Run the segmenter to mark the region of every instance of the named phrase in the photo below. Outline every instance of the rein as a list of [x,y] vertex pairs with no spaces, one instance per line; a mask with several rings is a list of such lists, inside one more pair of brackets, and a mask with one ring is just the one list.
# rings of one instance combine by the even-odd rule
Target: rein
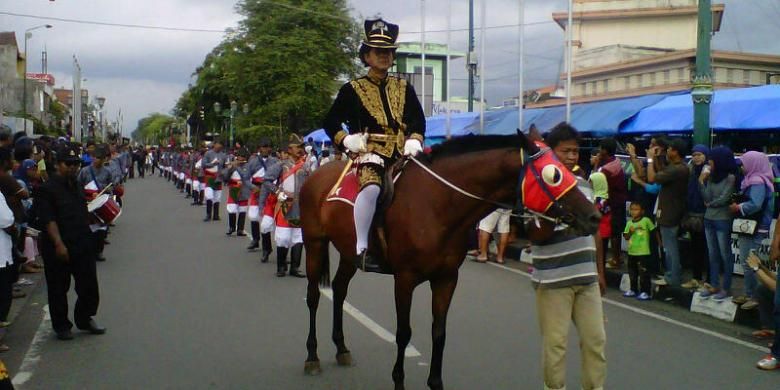
[[[429,174],[443,184],[467,197],[494,205],[500,208],[514,210],[514,206],[495,201],[478,196],[458,187],[436,173],[413,156],[406,156],[406,158],[412,161]],[[552,222],[556,224],[560,224],[560,220],[532,210],[523,207],[522,213],[511,212],[509,216],[527,219],[535,219],[538,223],[538,219],[543,219]],[[543,154],[544,150],[542,150],[536,154],[528,157],[530,160],[534,160]],[[523,150],[521,148],[521,154],[524,154]],[[525,161],[523,161],[523,166],[525,165]]]

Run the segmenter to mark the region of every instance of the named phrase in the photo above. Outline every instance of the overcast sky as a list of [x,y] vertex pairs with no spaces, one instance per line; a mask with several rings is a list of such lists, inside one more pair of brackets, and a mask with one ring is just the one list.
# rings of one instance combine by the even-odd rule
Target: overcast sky
[[[16,31],[19,45],[23,46],[24,29],[48,23],[54,28],[36,30],[28,42],[29,72],[40,72],[40,54],[45,47],[48,52],[48,70],[56,77],[56,86],[72,87],[72,55],[77,56],[91,96],[105,96],[108,116],[113,121],[120,107],[124,115],[124,129],[126,136],[134,129],[138,120],[150,112],[169,112],[190,81],[194,69],[201,64],[204,57],[223,37],[222,33],[149,30],[49,21],[17,16],[0,15],[0,29]],[[114,23],[135,24],[210,30],[223,30],[237,25],[239,17],[234,11],[234,0],[119,0],[105,1],[83,0],[10,0],[2,2],[0,11],[33,15]],[[727,4],[723,27],[714,40],[714,48],[780,55],[780,0],[715,0]],[[551,19],[551,12],[566,10],[566,0],[526,0],[526,81],[528,88],[556,84],[563,50],[563,32]],[[517,27],[490,28],[486,35],[486,96],[492,106],[504,98],[517,95]],[[401,41],[420,40],[420,0],[349,0],[355,17],[368,17],[381,14],[385,19],[401,25]],[[518,0],[488,0],[487,26],[518,25]],[[427,0],[426,31],[445,30],[447,0]],[[452,30],[468,28],[468,0],[453,0]],[[464,60],[453,61],[453,95],[466,95],[466,76]],[[453,50],[465,51],[467,47],[467,31],[456,31],[452,33]],[[427,41],[445,43],[447,34],[440,32],[427,33]],[[477,11],[475,24],[479,26],[479,0],[475,0]]]

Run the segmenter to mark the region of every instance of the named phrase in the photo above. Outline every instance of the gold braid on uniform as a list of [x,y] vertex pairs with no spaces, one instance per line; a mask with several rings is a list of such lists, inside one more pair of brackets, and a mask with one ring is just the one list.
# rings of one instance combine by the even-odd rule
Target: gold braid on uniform
[[388,122],[383,107],[378,86],[365,78],[361,78],[350,82],[350,83],[366,109],[382,128],[388,127]]
[[387,93],[388,103],[392,114],[403,128],[406,125],[401,123],[402,122],[405,105],[406,91],[407,81],[404,79],[399,79],[392,77],[388,77],[387,84]]
[[373,184],[377,185],[381,187],[382,185],[382,181],[379,173],[377,167],[373,164],[366,164],[359,167],[358,178],[360,187],[360,191],[367,186]]

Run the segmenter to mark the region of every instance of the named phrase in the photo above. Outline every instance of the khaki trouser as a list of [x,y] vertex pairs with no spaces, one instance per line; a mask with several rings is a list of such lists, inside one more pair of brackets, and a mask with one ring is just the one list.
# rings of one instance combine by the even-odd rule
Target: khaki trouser
[[602,303],[598,283],[588,285],[546,289],[541,287],[536,290],[536,299],[538,319],[543,341],[543,370],[545,389],[564,389],[566,376],[566,352],[570,320],[574,322],[580,341],[582,367],[581,368],[582,388],[586,390],[599,389],[603,387],[606,375],[605,345],[606,341]]

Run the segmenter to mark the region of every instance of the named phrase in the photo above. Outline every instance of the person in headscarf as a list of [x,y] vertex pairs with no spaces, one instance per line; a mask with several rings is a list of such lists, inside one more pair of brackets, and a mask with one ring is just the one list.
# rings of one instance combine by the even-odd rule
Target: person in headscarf
[[[711,298],[719,303],[730,296],[732,275],[734,266],[731,247],[731,228],[733,217],[728,207],[735,190],[736,178],[736,164],[733,153],[728,147],[721,146],[712,149],[709,154],[709,163],[708,168],[703,168],[697,178],[699,192],[706,208],[704,216],[704,228],[709,257],[709,283],[712,287],[700,289],[700,297],[705,298]],[[721,287],[719,272],[723,268],[723,283]]]
[[[598,234],[604,248],[606,248],[612,235],[612,213],[608,201],[609,197],[608,190],[608,183],[606,175],[604,173],[596,171],[590,175],[589,180],[592,186],[594,193],[594,202],[597,208],[602,215],[599,226]],[[602,251],[602,256],[597,260],[605,265],[606,261],[606,251]]]
[[745,289],[745,295],[733,298],[734,303],[741,305],[742,310],[752,309],[758,306],[758,301],[753,297],[757,283],[755,270],[747,265],[746,260],[751,250],[757,249],[768,236],[773,212],[773,184],[774,176],[767,155],[756,151],[751,151],[742,155],[741,159],[744,175],[740,188],[742,197],[739,202],[734,202],[729,206],[730,212],[740,218],[757,220],[757,228],[754,235],[739,235],[737,245],[739,249],[739,258],[744,271]]
[[693,273],[691,280],[682,284],[681,287],[691,289],[696,289],[702,286],[707,275],[708,264],[709,262],[707,254],[706,240],[703,225],[703,219],[706,209],[699,188],[698,180],[701,173],[707,166],[707,158],[709,151],[708,147],[701,144],[697,144],[692,149],[692,157],[689,163],[688,187],[686,203],[687,207],[687,213],[681,224],[682,228],[690,233],[690,249]]

